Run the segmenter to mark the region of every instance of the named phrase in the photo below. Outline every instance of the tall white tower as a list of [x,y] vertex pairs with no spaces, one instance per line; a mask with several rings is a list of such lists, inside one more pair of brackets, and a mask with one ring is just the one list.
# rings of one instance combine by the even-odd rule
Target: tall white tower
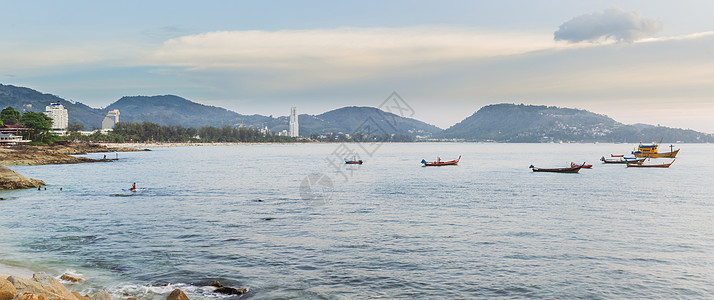
[[299,130],[298,117],[296,109],[296,107],[292,107],[289,122],[289,136],[292,137],[298,137],[299,135]]
[[68,111],[58,102],[56,103],[52,103],[48,106],[46,108],[45,114],[53,119],[53,123],[52,128],[54,130],[66,130],[68,126]]

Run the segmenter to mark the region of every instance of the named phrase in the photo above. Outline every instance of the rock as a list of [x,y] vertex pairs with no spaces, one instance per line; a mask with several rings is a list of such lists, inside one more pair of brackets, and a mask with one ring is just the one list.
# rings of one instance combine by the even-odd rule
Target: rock
[[100,292],[95,293],[92,297],[88,298],[88,300],[111,300],[111,298],[109,294],[105,291],[103,290],[98,291]]
[[18,295],[16,299],[15,297],[15,300],[39,300],[38,297],[38,296],[33,293],[29,292],[26,292],[21,295]]
[[12,300],[18,293],[16,289],[12,284],[12,283],[7,280],[3,278],[4,279],[0,279],[0,300]]
[[138,298],[132,297],[130,298],[125,299],[127,300],[138,300]]
[[76,292],[71,292],[75,297],[75,298],[79,300],[83,300],[89,298],[89,297],[82,296],[80,293]]
[[176,289],[172,291],[167,298],[167,300],[189,300],[189,299],[182,290],[178,289]]
[[62,280],[70,282],[78,282],[83,280],[83,278],[75,276],[69,275],[66,273],[60,276],[61,281]]
[[228,287],[225,286],[218,288],[213,292],[229,295],[241,295],[247,292],[247,288],[235,289],[237,288]]
[[208,285],[211,286],[219,288],[224,286],[219,282],[219,281],[215,281],[212,283]]
[[46,185],[43,181],[35,179],[30,179],[4,166],[0,166],[0,190],[7,189],[16,189],[37,188]]
[[[26,293],[32,294],[36,297],[41,294],[57,298],[61,296],[48,291],[39,283],[28,278],[13,275],[8,277],[7,281],[11,282],[16,289],[19,295],[18,297],[22,297]],[[31,297],[30,295],[26,297]]]
[[70,299],[74,299],[75,297],[70,291],[55,278],[43,272],[33,274],[33,280],[37,282],[47,291],[60,296],[64,298]]

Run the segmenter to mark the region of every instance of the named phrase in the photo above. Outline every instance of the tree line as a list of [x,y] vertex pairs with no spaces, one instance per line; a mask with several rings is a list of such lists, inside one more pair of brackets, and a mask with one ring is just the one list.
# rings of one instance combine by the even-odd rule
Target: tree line
[[124,142],[143,142],[147,141],[156,142],[266,142],[293,142],[297,139],[285,136],[280,136],[271,131],[265,132],[255,128],[246,127],[238,128],[226,125],[221,128],[206,126],[198,128],[185,127],[174,125],[163,126],[155,123],[147,122],[136,123],[118,122],[113,129],[105,134],[98,131],[90,135],[85,136],[75,131],[68,134],[69,138],[74,140],[85,141]]

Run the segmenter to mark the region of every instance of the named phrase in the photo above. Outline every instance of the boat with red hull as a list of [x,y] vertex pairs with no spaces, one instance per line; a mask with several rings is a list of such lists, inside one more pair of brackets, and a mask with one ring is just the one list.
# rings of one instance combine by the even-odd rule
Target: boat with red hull
[[571,162],[571,167],[581,166],[583,168],[592,168],[593,165],[591,164],[585,164],[585,163],[581,165],[577,164],[573,162]]
[[457,159],[449,161],[442,161],[438,160],[435,162],[428,162],[423,159],[422,159],[421,163],[425,165],[423,166],[440,166],[453,165],[457,165],[460,160],[461,156],[460,155]]
[[627,163],[627,167],[641,167],[660,168],[667,168],[671,166],[674,163],[675,159],[672,160],[672,161],[668,163],[654,164],[647,164],[643,162],[635,163]]

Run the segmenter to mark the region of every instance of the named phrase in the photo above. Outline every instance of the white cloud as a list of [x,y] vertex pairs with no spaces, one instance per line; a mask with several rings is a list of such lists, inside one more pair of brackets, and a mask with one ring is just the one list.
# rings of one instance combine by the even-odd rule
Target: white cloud
[[554,34],[554,39],[578,43],[576,42],[588,41],[593,42],[602,39],[613,39],[618,41],[631,42],[644,38],[652,36],[662,30],[662,22],[657,20],[643,17],[638,11],[626,11],[620,8],[611,8],[603,11],[582,15],[572,19],[562,24]]
[[495,32],[449,28],[416,27],[412,28],[351,28],[308,30],[258,31],[232,31],[212,32],[169,40],[149,58],[148,64],[154,64],[186,67],[189,71],[202,72],[209,70],[231,72],[256,72],[271,77],[291,76],[293,85],[322,84],[329,82],[344,82],[382,75],[403,67],[442,62],[447,63],[467,59],[471,60],[521,54],[556,47],[557,43],[548,38],[549,33],[509,32]]

